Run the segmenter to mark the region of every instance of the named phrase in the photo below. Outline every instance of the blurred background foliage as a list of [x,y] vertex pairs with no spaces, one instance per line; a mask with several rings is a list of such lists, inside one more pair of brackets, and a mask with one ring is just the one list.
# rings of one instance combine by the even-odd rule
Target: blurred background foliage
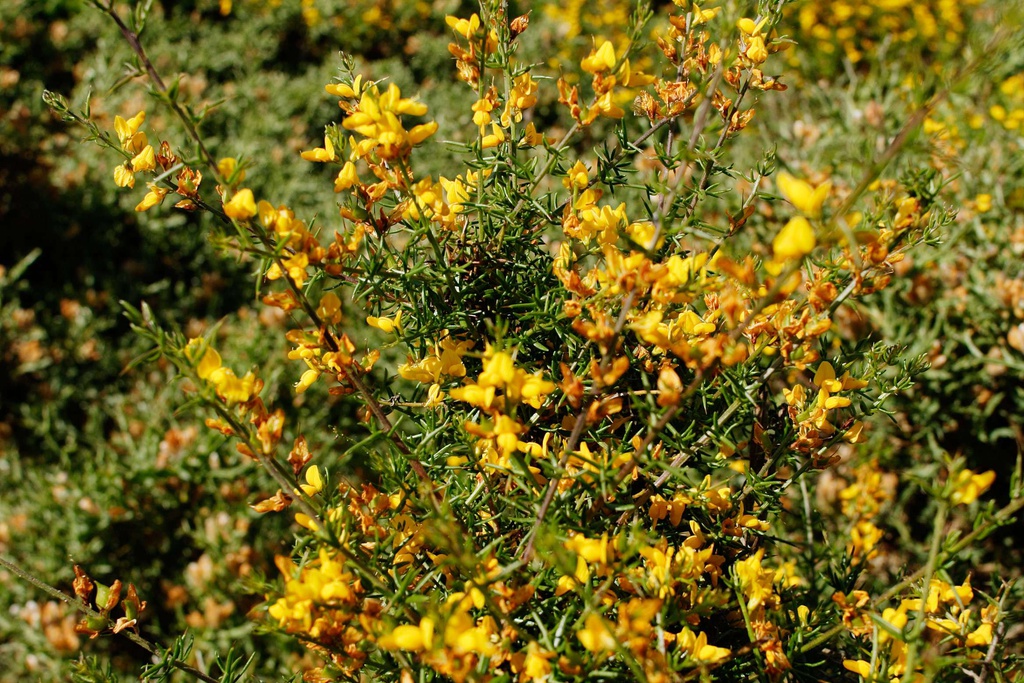
[[[261,367],[269,396],[310,423],[331,425],[310,448],[335,467],[362,430],[353,405],[315,390],[295,398],[283,334],[266,334],[288,322],[253,301],[252,265],[213,241],[206,216],[170,211],[133,212],[138,195],[114,187],[111,160],[48,112],[40,98],[44,87],[90,108],[100,127],[113,128],[113,117],[148,110],[147,127],[169,140],[184,140],[174,119],[122,79],[131,54],[112,24],[86,3],[69,0],[7,0],[0,10],[0,551],[59,586],[69,587],[75,562],[97,577],[131,580],[151,605],[142,627],[157,642],[191,629],[200,661],[233,645],[258,652],[256,674],[287,679],[301,653],[276,637],[256,634],[246,613],[263,598],[246,590],[248,580],[267,571],[288,536],[286,516],[256,516],[247,503],[277,487],[192,414],[175,412],[188,398],[169,367],[147,364],[124,371],[141,348],[120,313],[119,300],[148,303],[164,323],[196,335],[219,323],[225,358]],[[799,176],[825,178],[852,187],[915,110],[944,93],[885,178],[918,176],[958,216],[953,229],[936,244],[901,263],[893,285],[836,325],[846,340],[885,340],[906,345],[905,356],[925,354],[932,366],[874,427],[870,444],[821,477],[821,509],[836,511],[838,489],[865,467],[878,467],[903,481],[934,479],[942,454],[963,455],[972,469],[998,471],[995,499],[1002,500],[1024,440],[1024,41],[1003,62],[970,69],[1002,27],[1022,26],[1021,3],[941,0],[799,1],[790,3],[788,33],[796,44],[773,64],[791,89],[768,99],[749,133],[751,156],[774,146],[781,167]],[[333,211],[324,170],[301,160],[298,153],[319,144],[323,123],[338,117],[323,89],[340,67],[339,48],[357,58],[357,72],[391,80],[429,105],[444,140],[465,140],[470,98],[454,81],[444,16],[473,10],[460,0],[197,0],[156,3],[144,40],[158,70],[174,75],[193,106],[210,108],[201,128],[216,154],[250,161],[250,187],[308,216]],[[132,679],[144,657],[134,645],[114,638],[85,643],[71,630],[76,617],[0,571],[0,681],[67,681],[81,652],[110,655],[115,678]],[[631,5],[619,0],[511,3],[533,15],[521,55],[535,55],[552,76],[571,74],[596,37],[619,40]],[[884,519],[892,561],[913,562],[923,554],[930,504],[919,495],[898,496]],[[1019,577],[1024,529],[1019,525],[1002,531],[976,552],[976,584]],[[548,82],[534,115],[555,135],[554,83]],[[371,340],[358,311],[348,311],[355,333]]]

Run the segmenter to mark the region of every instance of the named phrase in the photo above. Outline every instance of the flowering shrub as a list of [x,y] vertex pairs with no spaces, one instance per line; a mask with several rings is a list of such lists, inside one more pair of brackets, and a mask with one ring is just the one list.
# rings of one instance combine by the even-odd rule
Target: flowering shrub
[[[672,4],[657,17],[643,5],[631,11],[619,35],[599,40],[566,72],[549,71],[549,55],[528,52],[543,16],[511,14],[504,2],[446,17],[460,97],[436,112],[398,83],[364,74],[349,57],[324,90],[339,112],[300,157],[330,172],[321,179],[337,210],[308,215],[257,180],[265,164],[203,134],[205,114],[161,74],[142,42],[149,4],[123,9],[97,2],[131,47],[173,138],[143,110],[125,111],[106,126],[51,92],[47,103],[109,153],[109,183],[132,195],[136,212],[207,215],[214,241],[254,274],[265,328],[291,369],[245,359],[216,330],[183,332],[157,308],[125,302],[126,315],[145,347],[132,366],[158,361],[176,373],[193,414],[237,453],[233,471],[255,518],[278,518],[275,572],[244,571],[259,600],[249,617],[307,650],[280,665],[307,680],[655,680],[834,677],[898,680],[1016,675],[1020,662],[1008,633],[1020,590],[974,561],[983,541],[1023,506],[1017,475],[1004,493],[1005,507],[982,502],[997,475],[941,454],[905,479],[875,456],[886,436],[878,419],[928,371],[929,355],[905,348],[911,332],[870,336],[858,332],[855,319],[901,288],[917,255],[958,229],[942,166],[900,169],[917,127],[952,145],[936,112],[948,89],[922,103],[859,165],[803,166],[759,141],[758,118],[786,93],[787,12],[779,6]],[[79,636],[124,633],[158,657],[143,676],[168,681],[176,668],[204,680],[242,680],[248,663],[226,652],[212,678],[184,636],[167,649],[144,638],[147,598],[124,576],[104,586],[75,566]],[[339,406],[348,416],[341,431],[324,411],[300,406]],[[922,535],[912,505],[925,506],[931,523]],[[80,676],[112,676],[83,660]],[[458,141],[441,142],[440,130],[462,129]],[[6,570],[32,577],[4,559]]]

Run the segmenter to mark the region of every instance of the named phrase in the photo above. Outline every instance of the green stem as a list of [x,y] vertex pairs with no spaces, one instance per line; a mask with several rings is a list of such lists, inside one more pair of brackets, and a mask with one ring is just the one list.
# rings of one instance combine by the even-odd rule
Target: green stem
[[914,678],[915,667],[922,634],[926,626],[926,613],[928,598],[931,589],[930,584],[935,571],[944,533],[949,508],[947,502],[943,501],[939,503],[939,508],[933,529],[932,539],[926,564],[924,568],[924,573],[921,591],[920,605],[916,617],[914,627],[908,636],[908,647],[904,672]]

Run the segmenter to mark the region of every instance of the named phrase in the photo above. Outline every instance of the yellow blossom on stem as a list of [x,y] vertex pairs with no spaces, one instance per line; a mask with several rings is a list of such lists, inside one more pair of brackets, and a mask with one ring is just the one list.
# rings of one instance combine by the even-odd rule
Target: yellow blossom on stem
[[966,505],[973,502],[992,485],[995,479],[995,472],[991,470],[983,473],[977,473],[966,469],[958,472],[954,478],[949,484],[952,488],[949,499],[953,505]]
[[142,201],[135,207],[135,211],[142,212],[147,210],[161,203],[166,195],[169,193],[169,189],[161,188],[152,183],[148,185],[149,191],[144,197]]
[[591,613],[586,619],[584,628],[576,632],[576,636],[587,650],[596,654],[605,654],[610,657],[616,648],[617,643],[612,624],[596,614]]
[[155,152],[152,146],[146,145],[131,161],[132,170],[136,172],[154,170],[156,166]]
[[307,468],[305,476],[306,483],[299,486],[307,496],[312,497],[323,490],[324,484],[322,476],[318,467],[314,466]]
[[695,634],[689,627],[684,627],[683,631],[676,636],[678,648],[687,652],[688,656],[700,663],[707,664],[716,664],[731,656],[732,652],[727,648],[716,647],[708,644],[706,633],[702,632]]
[[217,163],[217,170],[221,177],[230,182],[240,182],[244,180],[246,175],[245,170],[239,170],[237,159],[232,157],[221,158]]
[[800,212],[811,217],[816,217],[820,215],[822,206],[832,187],[831,181],[827,181],[815,187],[806,181],[797,178],[787,173],[783,172],[778,175],[777,182],[780,190],[784,197]]
[[116,167],[115,166],[114,175],[115,184],[119,187],[123,187],[134,188],[135,180],[134,174],[129,165],[123,164]]
[[586,57],[581,62],[581,68],[585,71],[592,74],[598,74],[613,69],[616,62],[616,57],[614,49],[610,41],[605,40],[601,46],[595,49]]
[[776,260],[784,262],[796,260],[802,258],[813,251],[816,241],[813,228],[807,219],[802,216],[798,216],[790,219],[774,239],[772,243],[773,254]]
[[398,86],[392,83],[382,95],[375,85],[363,92],[354,110],[342,123],[343,127],[366,138],[353,144],[352,159],[367,157],[374,154],[383,161],[406,156],[414,145],[418,144],[438,130],[436,121],[418,125],[407,131],[398,117],[402,115],[421,116],[427,113],[427,105],[402,97]]
[[230,200],[223,205],[224,212],[229,218],[240,221],[246,221],[257,215],[257,209],[253,194],[250,189],[246,188],[240,190],[233,195]]
[[401,625],[396,627],[389,633],[378,639],[378,645],[386,650],[401,650],[415,652],[430,648],[433,642],[434,622],[428,618],[423,618],[419,625]]
[[334,188],[334,192],[340,192],[359,184],[359,177],[355,166],[350,160],[344,164],[335,181]]
[[229,368],[223,367],[221,358],[218,352],[210,346],[206,346],[202,357],[196,363],[196,357],[203,342],[199,338],[190,340],[185,349],[185,355],[196,364],[196,372],[199,378],[207,382],[214,387],[218,396],[230,405],[247,402],[255,395],[257,384],[256,379],[252,372],[247,373],[244,377],[240,378]]
[[120,143],[124,150],[135,155],[147,145],[147,138],[145,133],[139,131],[140,127],[145,120],[146,116],[145,111],[141,111],[133,117],[127,120],[119,116],[115,116],[114,128]]
[[324,140],[325,144],[323,148],[316,148],[312,150],[301,152],[301,158],[308,161],[319,162],[329,162],[337,160],[334,146],[329,136],[325,135]]
[[402,315],[402,311],[398,311],[394,318],[369,316],[366,319],[367,324],[380,330],[388,334],[395,333],[402,334],[402,328],[401,321]]

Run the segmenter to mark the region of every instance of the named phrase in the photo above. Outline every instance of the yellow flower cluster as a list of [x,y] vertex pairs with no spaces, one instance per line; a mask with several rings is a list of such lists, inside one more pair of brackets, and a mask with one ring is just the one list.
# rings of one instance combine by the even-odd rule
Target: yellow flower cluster
[[[803,384],[799,384],[784,392],[791,419],[798,428],[798,437],[792,447],[804,453],[813,454],[828,440],[836,435],[837,429],[834,423],[834,411],[849,407],[852,403],[850,397],[838,395],[842,392],[859,390],[867,386],[867,382],[854,378],[847,372],[837,379],[835,371],[829,362],[823,361],[818,366],[813,379],[813,384],[818,390],[815,399],[809,402],[807,392]],[[857,443],[863,440],[863,425],[857,421],[842,431],[842,437],[848,442]]]
[[434,344],[432,354],[418,360],[409,357],[406,362],[398,367],[399,375],[406,379],[430,385],[428,392],[428,405],[437,406],[443,396],[441,389],[442,382],[465,377],[466,373],[463,357],[473,346],[473,341],[456,341],[445,331],[440,341]]
[[402,98],[398,86],[392,82],[383,94],[375,84],[364,88],[359,94],[352,87],[341,84],[326,87],[331,94],[353,99],[358,96],[358,101],[353,105],[342,123],[343,128],[363,136],[361,140],[350,139],[351,160],[368,159],[387,161],[407,158],[413,146],[418,145],[437,131],[437,122],[431,122],[417,125],[407,131],[399,117],[405,115],[418,117],[426,114],[427,106],[407,98]]
[[[135,188],[135,174],[141,172],[168,171],[178,163],[178,159],[171,153],[168,143],[162,142],[158,152],[149,144],[146,133],[140,130],[146,118],[146,111],[139,111],[136,115],[128,119],[115,115],[114,129],[120,146],[130,159],[114,168],[114,182],[119,187]],[[177,193],[185,198],[176,204],[176,208],[191,210],[197,207],[194,200],[198,198],[198,188],[203,175],[198,171],[183,167],[177,177]],[[161,204],[172,188],[149,183],[147,193],[134,209],[140,213]]]
[[1006,129],[1012,131],[1018,131],[1024,129],[1024,72],[1020,72],[1006,79],[1000,84],[998,89],[1001,102],[993,104],[989,107],[988,113],[991,118],[998,122]]
[[[185,350],[186,356],[196,363],[196,373],[200,379],[205,381],[214,387],[217,395],[229,405],[233,405],[247,402],[257,394],[262,385],[251,371],[244,376],[240,378],[229,368],[223,367],[221,357],[217,351],[200,338],[190,340]],[[201,350],[202,356],[198,357]]]
[[474,194],[481,177],[486,177],[490,172],[489,168],[479,172],[467,171],[465,178],[460,175],[451,180],[441,175],[436,183],[429,177],[423,179],[414,184],[412,188],[413,198],[405,202],[403,216],[406,220],[415,221],[425,217],[445,230],[454,231],[465,225],[464,205]]
[[482,372],[475,381],[469,381],[449,392],[452,399],[470,404],[482,410],[490,419],[482,423],[467,421],[463,427],[471,434],[478,437],[477,452],[481,462],[503,468],[510,467],[509,456],[517,451],[541,454],[542,448],[539,444],[521,442],[520,435],[526,434],[527,428],[515,415],[519,406],[528,406],[539,410],[547,396],[555,390],[556,386],[552,381],[545,380],[540,372],[528,373],[516,366],[512,354],[487,345]]
[[591,124],[599,115],[615,119],[622,118],[626,113],[616,102],[614,96],[616,86],[623,88],[634,88],[648,85],[655,81],[655,77],[633,69],[628,58],[618,58],[611,42],[606,40],[581,61],[580,66],[583,71],[592,75],[593,100],[584,113],[580,103],[579,87],[571,84],[563,77],[558,80],[559,101],[569,107],[571,116],[580,124],[585,126]]
[[457,43],[450,43],[448,49],[455,58],[458,77],[473,88],[477,88],[482,72],[481,67],[488,55],[493,53],[497,48],[497,34],[494,28],[484,28],[478,14],[474,13],[467,19],[450,16],[446,17],[447,25],[456,33],[467,41],[467,48],[463,47]]
[[843,514],[850,522],[850,542],[848,546],[852,564],[857,565],[878,555],[878,546],[883,537],[883,531],[873,523],[879,518],[884,505],[893,499],[895,492],[895,476],[881,472],[876,460],[872,460],[855,468],[853,472],[853,479],[839,494]]
[[843,663],[844,667],[868,680],[881,676],[894,682],[916,680],[921,662],[917,661],[913,671],[908,671],[908,644],[901,635],[909,632],[908,624],[913,616],[923,611],[927,628],[948,638],[958,646],[969,648],[987,648],[992,642],[998,607],[992,603],[976,610],[967,606],[975,599],[969,575],[959,587],[934,578],[929,584],[926,597],[902,599],[897,607],[888,607],[870,621],[865,619],[849,620],[857,608],[843,601],[846,621],[864,625],[855,627],[857,632],[871,634],[881,652],[880,656],[867,660],[846,659]]
[[[960,48],[971,12],[979,0],[932,0],[926,3],[913,0],[839,0],[823,3],[812,0],[802,0],[787,6],[787,11],[795,17],[800,29],[804,54],[820,54],[846,58],[855,65],[872,58],[883,45],[890,42],[901,44],[918,43],[928,55],[947,55]],[[886,55],[892,55],[894,50],[887,50]],[[939,66],[942,60],[935,60],[935,65]]]
[[363,598],[359,580],[346,569],[342,557],[322,547],[315,558],[297,569],[286,556],[274,558],[278,568],[285,577],[284,593],[269,606],[268,614],[285,632],[300,634],[310,639],[325,652],[330,653],[334,664],[350,675],[361,668],[372,641],[367,635],[375,631],[380,606],[374,601]]

